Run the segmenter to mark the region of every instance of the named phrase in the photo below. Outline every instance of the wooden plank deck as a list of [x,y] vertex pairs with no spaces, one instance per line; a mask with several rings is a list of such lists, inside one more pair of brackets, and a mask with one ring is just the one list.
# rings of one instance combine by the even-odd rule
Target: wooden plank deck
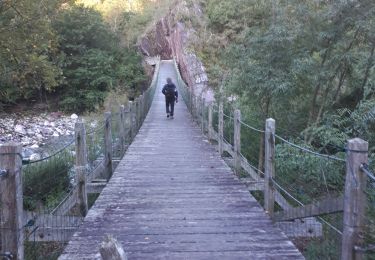
[[98,247],[106,234],[112,234],[123,246],[129,259],[224,259],[304,259],[302,255],[281,231],[273,225],[270,219],[256,201],[249,193],[245,185],[241,183],[192,121],[187,109],[181,98],[175,108],[175,119],[166,119],[164,100],[161,90],[167,76],[176,79],[173,63],[169,61],[162,61],[158,86],[152,106],[140,131],[105,188],[59,259],[100,259]]

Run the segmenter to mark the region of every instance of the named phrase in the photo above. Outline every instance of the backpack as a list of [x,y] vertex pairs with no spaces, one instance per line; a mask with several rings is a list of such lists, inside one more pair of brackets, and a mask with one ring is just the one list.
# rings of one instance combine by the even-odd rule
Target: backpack
[[168,85],[168,83],[165,87],[165,95],[167,98],[171,98],[175,97],[175,86],[173,85]]

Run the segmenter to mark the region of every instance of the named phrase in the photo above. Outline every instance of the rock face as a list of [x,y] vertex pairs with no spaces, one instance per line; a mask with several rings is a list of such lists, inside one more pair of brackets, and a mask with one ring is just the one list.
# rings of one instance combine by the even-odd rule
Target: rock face
[[195,95],[204,97],[208,101],[212,101],[214,98],[214,94],[208,85],[208,78],[201,60],[190,50],[188,45],[196,39],[196,32],[193,28],[189,28],[183,21],[185,16],[194,17],[191,19],[200,19],[202,12],[198,5],[190,6],[184,1],[182,1],[172,9],[167,16],[158,21],[152,29],[139,42],[139,47],[142,53],[147,56],[155,56],[159,55],[163,59],[170,59],[175,58],[179,66],[183,78]]

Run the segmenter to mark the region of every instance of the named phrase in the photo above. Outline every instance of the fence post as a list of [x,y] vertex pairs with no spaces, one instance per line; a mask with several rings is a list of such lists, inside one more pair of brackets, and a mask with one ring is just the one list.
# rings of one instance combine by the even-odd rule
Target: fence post
[[241,154],[240,156],[241,150],[241,114],[240,110],[236,109],[234,112],[234,157],[234,165],[236,173],[239,174],[241,167]]
[[75,164],[76,180],[76,195],[78,207],[80,212],[81,216],[85,216],[88,211],[87,197],[86,188],[86,169],[88,161],[87,157],[86,134],[84,123],[81,120],[75,123],[75,140],[76,160]]
[[194,114],[197,121],[198,121],[198,114],[199,116],[198,112],[199,114],[198,109],[198,97],[196,96],[194,96]]
[[268,212],[272,219],[274,212],[275,192],[274,188],[273,181],[272,181],[275,176],[275,160],[274,162],[275,156],[275,120],[271,118],[266,120],[265,131],[265,143],[264,141],[265,149],[265,156],[264,160],[265,160],[264,166],[265,170],[264,189],[264,204],[266,212]]
[[355,138],[348,141],[347,147],[346,164],[346,178],[345,182],[344,205],[343,228],[341,260],[363,259],[362,254],[354,250],[354,246],[362,244],[363,240],[364,217],[366,206],[366,196],[364,192],[366,187],[367,175],[360,170],[361,164],[368,164],[368,142],[358,138]]
[[124,122],[125,140],[125,147],[127,143],[130,143],[131,137],[131,105],[131,101],[129,101],[127,106],[124,109]]
[[193,93],[191,89],[190,90],[189,92],[190,96],[190,104],[189,105],[191,114],[193,115]]
[[205,98],[202,98],[201,101],[201,130],[204,135],[205,128],[204,126],[205,114],[204,112],[205,108]]
[[104,172],[104,176],[108,181],[111,177],[112,175],[112,132],[111,128],[112,128],[111,116],[111,112],[105,112],[104,117],[105,115],[105,121],[104,142],[104,165],[105,169]]
[[119,129],[120,140],[121,154],[125,151],[125,134],[126,136],[125,129],[125,106],[123,105],[121,105],[119,111],[120,120]]
[[1,145],[0,148],[0,197],[1,202],[0,215],[0,226],[1,244],[2,252],[9,252],[13,255],[14,259],[24,259],[24,238],[23,225],[24,227],[23,218],[23,191],[21,167],[22,167],[22,160],[21,155],[22,147],[20,144],[12,143]]
[[218,122],[218,136],[219,154],[222,155],[223,153],[223,140],[224,126],[224,122],[223,103],[221,99],[219,105]]
[[213,105],[211,101],[208,107],[208,134],[209,140],[210,140],[214,139],[212,137],[212,130],[213,128],[212,123],[213,109]]
[[135,112],[134,103],[133,101],[129,101],[129,105],[130,121],[129,119],[130,123],[129,127],[130,129],[129,135],[130,137],[130,141],[134,138],[135,134],[134,123],[135,125]]
[[135,127],[136,125],[135,131],[136,129],[135,134],[139,131],[138,130],[140,125],[139,121],[140,123],[140,101],[138,96],[135,100]]
[[143,121],[144,105],[144,96],[142,93],[142,96],[141,94],[139,98],[140,102],[140,110],[139,114],[140,112],[139,123],[139,129],[141,126]]

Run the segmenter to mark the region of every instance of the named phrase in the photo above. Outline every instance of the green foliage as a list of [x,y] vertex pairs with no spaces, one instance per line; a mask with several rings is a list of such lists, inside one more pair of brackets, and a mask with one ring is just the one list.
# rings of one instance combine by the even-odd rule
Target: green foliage
[[49,159],[23,166],[23,183],[24,205],[24,209],[32,211],[41,208],[54,208],[68,192],[70,184],[69,172],[73,166],[73,158],[68,151],[64,151],[50,158]]
[[3,1],[0,5],[0,59],[2,63],[0,67],[0,104],[14,103],[20,98],[26,98],[31,96],[35,93],[45,90],[51,90],[57,86],[61,79],[61,71],[57,65],[57,60],[55,54],[56,48],[54,31],[51,28],[50,21],[50,17],[54,15],[58,7],[65,1],[61,0],[50,0],[40,3],[37,1],[24,0],[20,1]]
[[[40,98],[51,92],[60,97],[60,105],[62,109],[75,112],[92,111],[101,106],[108,92],[119,87],[125,92],[131,92],[135,94],[145,85],[146,78],[141,63],[141,58],[131,44],[125,49],[120,44],[119,31],[113,31],[110,25],[104,19],[102,14],[92,8],[75,5],[72,1],[56,0],[51,0],[40,3],[28,0],[21,0],[16,2],[8,1],[0,4],[0,58],[2,62],[0,69],[0,107],[3,105],[16,104],[19,99],[33,99]],[[146,23],[147,17],[142,23]]]
[[[311,200],[319,200],[320,197],[324,198],[328,195],[330,196],[339,194],[343,191],[345,175],[344,163],[329,159],[322,158],[312,154],[300,151],[299,149],[292,147],[286,144],[278,144],[276,147],[276,167],[277,175],[276,180],[292,191],[294,196],[303,203],[306,204],[311,203]],[[306,149],[311,149],[311,147],[306,147]]]
[[336,238],[333,238],[324,240],[320,239],[313,239],[308,245],[305,254],[307,259],[339,259],[340,257],[340,250],[337,245],[338,245],[338,239]]
[[120,47],[116,35],[110,31],[109,26],[104,21],[100,13],[91,8],[87,8],[82,6],[74,6],[60,13],[54,24],[55,29],[59,35],[59,41],[63,55],[62,66],[65,78],[63,85],[63,99],[61,103],[62,108],[69,111],[92,111],[102,105],[108,92],[116,86],[126,84],[132,88],[136,88],[144,83],[145,79],[143,71],[140,63],[140,57],[132,50],[128,49],[123,51]]
[[[344,158],[343,148],[349,138],[360,137],[370,142],[370,152],[375,150],[374,122],[375,112],[374,82],[375,16],[375,2],[370,0],[358,1],[341,1],[251,0],[243,1],[207,0],[204,6],[207,20],[207,24],[198,29],[200,42],[194,45],[195,50],[202,59],[207,69],[211,85],[216,89],[223,88],[223,98],[232,98],[234,107],[240,108],[243,121],[262,130],[266,118],[271,117],[276,119],[276,133],[308,149],[321,153]],[[295,198],[305,204],[342,193],[344,185],[345,163],[318,157],[282,143],[276,143],[276,182]],[[300,247],[308,259],[338,259],[341,238],[331,238],[333,231],[323,224],[324,236],[320,239],[312,240],[306,239],[305,244]],[[243,128],[241,132],[241,153],[254,165],[262,170],[261,159],[264,153],[258,148],[261,137]],[[342,216],[331,214],[323,218],[338,229],[342,229]],[[373,218],[373,209],[369,208],[367,218]],[[368,234],[367,243],[373,243],[373,237]],[[286,196],[290,203],[297,205],[295,201]],[[368,230],[372,230],[373,226],[370,222]]]
[[[352,122],[357,110],[363,111],[365,103],[369,111],[374,99],[374,32],[375,3],[369,0],[340,2],[283,1],[237,0],[228,2],[223,0],[208,0],[206,6],[208,21],[211,31],[206,33],[210,38],[201,37],[206,45],[197,45],[198,51],[205,62],[214,86],[223,84],[227,96],[237,95],[237,105],[243,110],[250,110],[251,117],[257,117],[261,123],[267,117],[274,117],[285,135],[299,136],[302,132],[307,143],[316,145],[319,149],[323,146],[341,145],[349,137],[362,132],[362,137],[370,132],[363,123],[368,124],[369,120]],[[337,117],[337,109],[349,111],[340,119],[346,121],[344,129],[331,121],[332,117]],[[225,80],[221,81],[224,75]]]

